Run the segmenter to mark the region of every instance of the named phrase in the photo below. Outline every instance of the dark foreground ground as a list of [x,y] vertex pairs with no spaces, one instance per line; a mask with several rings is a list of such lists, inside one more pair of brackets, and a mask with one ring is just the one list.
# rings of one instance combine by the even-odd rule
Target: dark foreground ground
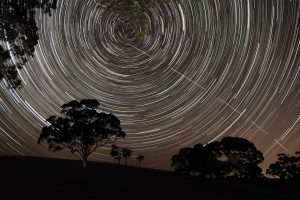
[[274,180],[265,180],[258,182],[222,181],[216,181],[212,182],[200,180],[195,178],[187,178],[175,176],[172,172],[133,167],[127,167],[104,163],[89,162],[87,175],[82,169],[80,161],[25,157],[0,157],[0,200],[21,199],[47,199],[60,200],[70,199],[74,200],[79,199],[91,199],[95,200],[102,199],[160,199],[173,200],[177,199],[184,200],[195,199],[202,200],[220,200],[224,199],[251,200],[299,199],[300,195],[299,185],[295,183],[285,183]]

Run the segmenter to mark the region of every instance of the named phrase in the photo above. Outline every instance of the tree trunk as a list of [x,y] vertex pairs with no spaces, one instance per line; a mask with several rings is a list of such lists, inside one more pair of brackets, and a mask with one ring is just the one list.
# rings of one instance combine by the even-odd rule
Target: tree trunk
[[118,165],[122,164],[119,162],[122,160],[118,159]]
[[87,184],[88,182],[88,177],[87,162],[87,158],[85,155],[82,159],[83,163],[83,172],[82,170],[83,175],[82,173],[83,177],[82,175],[83,180],[83,184]]
[[210,182],[212,185],[213,182],[213,178],[214,180],[213,175],[213,173],[211,173],[210,176]]
[[87,165],[87,158],[83,158],[83,168],[86,169]]

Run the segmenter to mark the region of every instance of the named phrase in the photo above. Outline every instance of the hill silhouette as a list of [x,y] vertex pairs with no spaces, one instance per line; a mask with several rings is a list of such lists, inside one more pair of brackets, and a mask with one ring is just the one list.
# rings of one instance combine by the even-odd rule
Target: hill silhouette
[[180,177],[169,171],[158,170],[128,166],[121,166],[109,163],[89,162],[87,173],[83,170],[81,161],[46,158],[30,157],[0,157],[0,199],[86,199],[101,199],[105,198],[114,199],[212,199],[289,199],[296,194],[296,185],[293,183],[284,182],[276,180],[265,179],[259,182],[243,182],[235,180],[213,180],[215,181],[202,180],[197,177]]

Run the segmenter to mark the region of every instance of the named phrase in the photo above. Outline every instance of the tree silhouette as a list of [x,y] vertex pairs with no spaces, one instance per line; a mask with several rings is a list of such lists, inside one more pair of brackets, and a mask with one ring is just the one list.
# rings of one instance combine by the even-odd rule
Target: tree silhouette
[[219,142],[213,142],[204,146],[201,144],[196,144],[192,150],[190,155],[189,157],[190,169],[201,177],[204,178],[211,178],[209,179],[218,178],[224,178],[228,170],[228,164],[225,162],[219,159],[222,155],[221,148],[221,146]]
[[264,160],[261,152],[257,150],[253,144],[247,140],[242,138],[232,137],[225,137],[219,143],[218,141],[212,142],[204,146],[200,144],[195,145],[193,148],[189,147],[181,149],[178,155],[175,155],[171,158],[172,162],[172,167],[174,167],[176,173],[185,174],[197,174],[201,177],[208,178],[224,178],[228,177],[247,178],[257,178],[262,177],[261,170],[258,165]]
[[287,155],[283,153],[277,155],[277,161],[274,163],[270,164],[269,168],[266,171],[266,173],[270,175],[279,177],[281,179],[291,179],[300,178],[300,152],[296,152],[294,156]]
[[120,162],[122,158],[122,153],[120,147],[116,145],[112,145],[111,152],[110,150],[110,155],[116,159],[117,161],[118,159],[118,163],[120,166]]
[[[18,77],[17,67],[20,70],[27,61],[27,56],[33,56],[35,46],[38,42],[39,37],[38,34],[38,30],[35,19],[36,9],[41,9],[43,13],[47,13],[51,16],[51,10],[56,8],[56,0],[1,0],[0,5],[0,41],[3,41],[2,47],[0,44],[0,81],[4,78],[9,81],[11,87],[15,88],[21,86],[21,81]],[[12,56],[14,57],[14,61],[12,61]],[[7,54],[7,52],[11,52],[11,54]]]
[[122,151],[122,156],[124,157],[126,166],[127,166],[127,161],[129,157],[131,157],[132,150],[127,148],[123,148]]
[[88,156],[94,152],[99,147],[103,146],[108,143],[113,142],[120,138],[125,138],[126,134],[122,130],[119,119],[115,115],[97,111],[100,105],[98,101],[93,99],[84,99],[80,101],[73,100],[63,105],[61,113],[65,116],[64,117],[50,116],[46,121],[50,124],[47,126],[42,128],[42,132],[38,140],[39,143],[45,140],[48,144],[49,150],[55,152],[65,148],[71,150],[69,151],[83,161],[83,167],[86,168]]
[[139,163],[139,168],[141,163],[144,159],[146,157],[143,155],[139,155],[137,158],[137,159]]
[[15,88],[19,87],[21,85],[21,81],[18,77],[18,73],[15,66],[10,64],[8,64],[10,57],[9,51],[5,50],[4,50],[2,46],[0,46],[0,80],[1,80],[5,77],[9,82],[12,87]]
[[230,164],[231,169],[229,173],[234,177],[241,178],[257,178],[262,177],[262,170],[258,165],[263,162],[264,158],[262,153],[256,149],[253,143],[243,138],[233,137],[226,137],[221,140],[222,152],[222,156],[224,156]]
[[173,155],[171,159],[172,163],[171,165],[175,168],[175,173],[182,174],[186,175],[187,174],[194,170],[191,169],[192,167],[190,163],[190,160],[192,148],[188,147],[186,147],[179,150],[179,154],[175,155]]

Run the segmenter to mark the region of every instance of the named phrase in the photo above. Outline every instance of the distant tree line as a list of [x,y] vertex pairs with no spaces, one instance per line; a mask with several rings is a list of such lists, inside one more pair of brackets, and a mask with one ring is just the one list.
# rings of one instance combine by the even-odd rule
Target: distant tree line
[[[51,14],[51,10],[56,8],[56,4],[57,0],[0,0],[0,41],[3,43],[0,43],[0,81],[4,78],[9,82],[11,87],[16,88],[21,86],[21,81],[18,77],[17,69],[21,69],[27,61],[27,56],[33,56],[35,45],[37,45],[39,38],[38,34],[38,30],[35,19],[36,9],[41,9],[43,13]],[[12,55],[14,58],[13,60]]]
[[[122,148],[117,145],[113,144],[111,148],[110,155],[117,160],[119,165],[121,164],[121,159],[124,158],[125,162],[126,167],[127,165],[128,158],[130,158],[132,154],[133,151],[131,149],[127,148]],[[140,166],[142,161],[144,160],[145,156],[143,155],[138,155],[137,158],[139,164],[139,168]]]
[[[177,174],[188,175],[198,175],[199,177],[213,179],[219,178],[220,179],[228,178],[245,179],[256,179],[263,178],[262,170],[259,166],[264,160],[263,154],[254,146],[254,144],[243,138],[233,137],[225,137],[220,141],[215,141],[208,144],[207,145],[197,144],[193,147],[187,147],[180,149],[178,154],[171,157],[172,166]],[[300,152],[297,152],[295,156],[291,156],[284,154],[278,154],[278,160],[274,163],[270,165],[266,172],[266,174],[281,178],[282,179],[295,179],[300,178]]]
[[125,163],[127,167],[127,161],[129,157],[131,157],[132,150],[128,148],[121,148],[118,146],[114,144],[113,143],[111,150],[110,154],[111,154],[112,158],[113,157],[117,160],[120,166],[120,162],[123,157],[125,159]]

